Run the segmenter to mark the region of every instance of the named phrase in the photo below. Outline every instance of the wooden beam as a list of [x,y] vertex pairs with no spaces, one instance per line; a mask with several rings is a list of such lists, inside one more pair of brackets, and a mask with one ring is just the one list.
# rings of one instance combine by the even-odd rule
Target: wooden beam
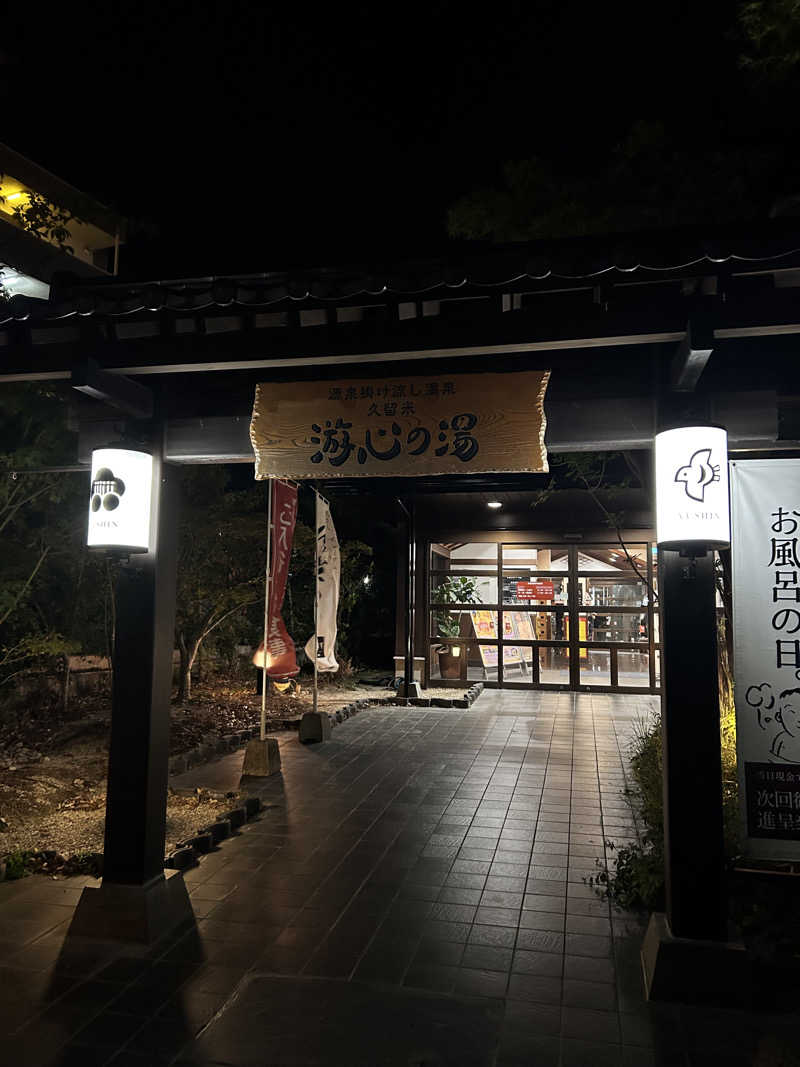
[[[552,452],[609,451],[651,449],[655,431],[655,417],[652,397],[642,395],[593,398],[566,401],[545,399],[547,449]],[[187,464],[253,462],[254,457],[249,434],[250,414],[244,411],[239,415],[168,419],[164,457],[170,462]],[[731,446],[759,449],[779,447],[776,394],[769,389],[748,392],[712,394],[711,413],[714,418],[727,426]],[[90,460],[92,449],[106,443],[114,425],[113,420],[81,423],[79,440],[79,461]]]
[[[447,317],[405,319],[384,330],[366,322],[298,329],[265,327],[210,335],[195,333],[121,340],[104,346],[98,362],[112,375],[148,375],[275,371],[298,368],[324,368],[436,359],[483,358],[531,353],[553,362],[560,352],[595,352],[597,362],[611,349],[627,347],[632,353],[646,345],[671,344],[675,346],[685,338],[688,316],[693,335],[676,362],[675,381],[677,388],[688,391],[717,340],[772,337],[800,333],[796,290],[784,289],[746,299],[714,303],[714,330],[704,328],[683,298],[667,298],[661,294],[649,304],[616,298],[608,312],[599,311],[588,299],[559,298],[508,314],[476,318],[474,323],[448,322]],[[51,336],[56,326],[48,328],[46,342],[30,344],[7,329],[0,329],[0,381],[69,379],[75,359],[84,357],[86,349],[69,335],[74,326],[64,326],[65,343]]]
[[679,343],[670,368],[670,382],[672,390],[678,392],[693,392],[700,377],[707,364],[713,349],[713,328],[707,315],[698,315],[691,318],[688,323],[685,337]]
[[96,361],[89,358],[74,367],[70,379],[72,387],[77,391],[101,401],[133,417],[147,419],[151,418],[153,413],[153,395],[151,389],[118,373],[111,373],[99,367]]

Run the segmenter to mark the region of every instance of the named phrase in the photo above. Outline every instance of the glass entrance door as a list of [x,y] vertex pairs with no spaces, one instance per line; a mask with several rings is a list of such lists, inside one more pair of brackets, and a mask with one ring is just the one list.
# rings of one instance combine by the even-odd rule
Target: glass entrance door
[[463,685],[479,679],[493,687],[631,691],[657,691],[658,615],[654,601],[657,579],[654,547],[650,543],[581,545],[474,542],[430,546],[428,578],[428,682],[437,685]]

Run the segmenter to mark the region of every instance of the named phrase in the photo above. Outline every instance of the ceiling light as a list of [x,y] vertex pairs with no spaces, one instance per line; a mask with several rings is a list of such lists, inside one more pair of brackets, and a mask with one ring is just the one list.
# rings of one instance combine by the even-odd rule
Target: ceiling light
[[498,509],[502,507],[502,503],[498,501],[487,501],[487,507],[494,510]]

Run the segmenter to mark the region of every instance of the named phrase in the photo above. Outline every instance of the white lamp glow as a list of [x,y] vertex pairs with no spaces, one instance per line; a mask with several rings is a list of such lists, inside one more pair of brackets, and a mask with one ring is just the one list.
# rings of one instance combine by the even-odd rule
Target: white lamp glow
[[146,552],[150,550],[151,504],[153,473],[153,458],[149,453],[121,448],[104,448],[93,451],[92,457],[87,546],[98,549],[113,549],[130,552]]
[[655,460],[657,539],[660,546],[670,550],[696,547],[725,548],[730,545],[730,528],[728,478],[727,432],[722,428],[709,426],[689,426],[665,431],[655,436]]

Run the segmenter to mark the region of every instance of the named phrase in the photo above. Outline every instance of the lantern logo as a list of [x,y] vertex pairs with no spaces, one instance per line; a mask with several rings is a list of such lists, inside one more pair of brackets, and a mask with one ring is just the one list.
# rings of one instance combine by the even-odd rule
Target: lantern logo
[[106,467],[98,470],[91,488],[91,498],[90,503],[91,511],[96,513],[102,508],[108,511],[113,511],[119,506],[120,498],[125,493],[125,483],[120,479],[115,477],[111,469]]
[[688,465],[680,467],[675,474],[675,481],[683,483],[687,496],[696,501],[704,502],[704,495],[706,487],[713,482],[720,482],[720,466],[711,464],[711,449],[700,449],[693,454]]

